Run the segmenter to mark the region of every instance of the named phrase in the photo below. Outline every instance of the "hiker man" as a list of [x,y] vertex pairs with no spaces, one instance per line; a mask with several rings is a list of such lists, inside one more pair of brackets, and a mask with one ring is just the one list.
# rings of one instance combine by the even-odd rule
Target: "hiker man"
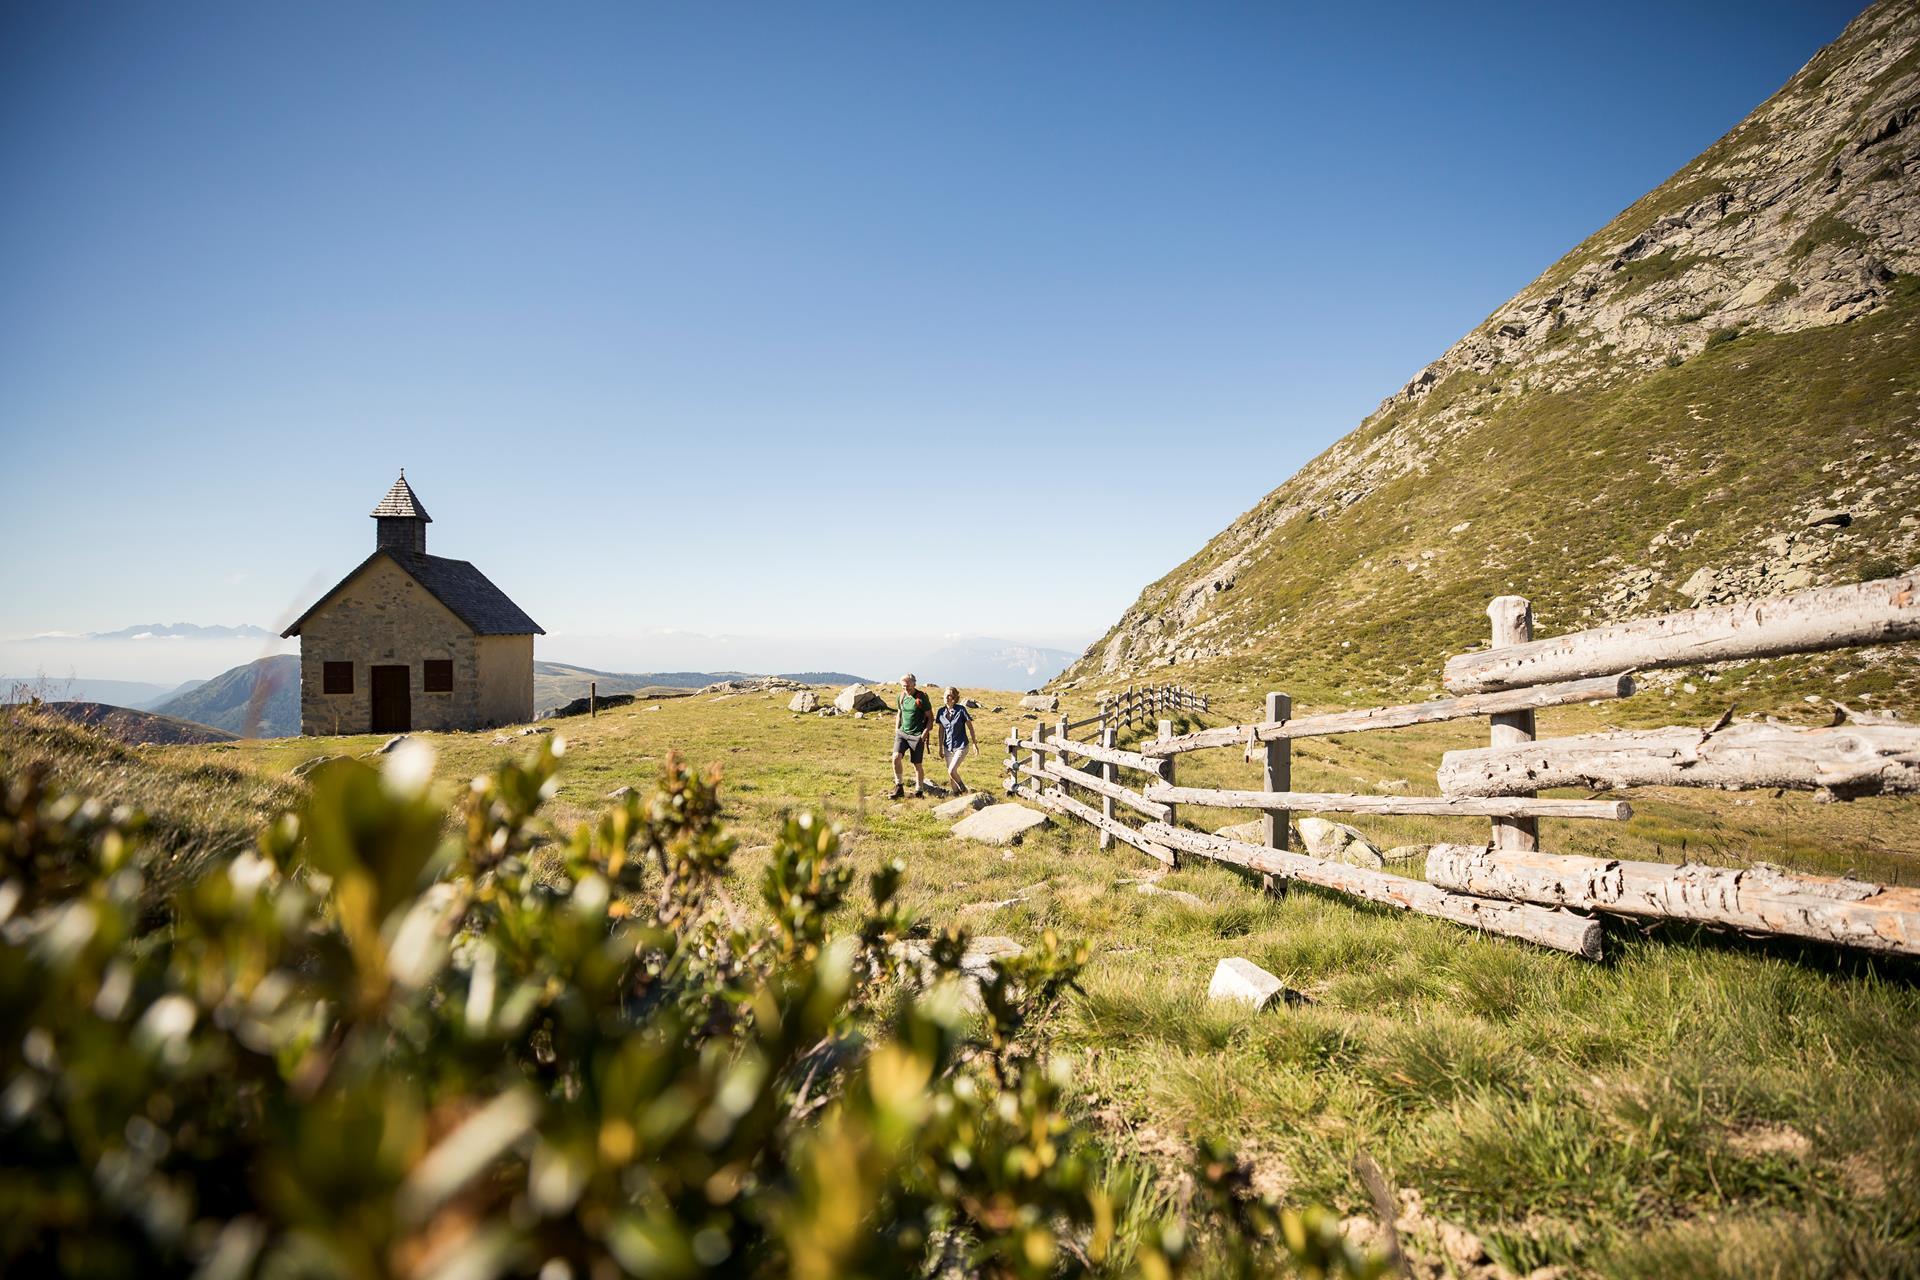
[[934,713],[929,697],[917,687],[916,677],[910,672],[901,678],[902,695],[900,699],[892,759],[895,785],[890,798],[901,799],[904,795],[902,755],[910,755],[916,774],[915,797],[924,795],[926,786],[923,761],[927,735],[933,724]]

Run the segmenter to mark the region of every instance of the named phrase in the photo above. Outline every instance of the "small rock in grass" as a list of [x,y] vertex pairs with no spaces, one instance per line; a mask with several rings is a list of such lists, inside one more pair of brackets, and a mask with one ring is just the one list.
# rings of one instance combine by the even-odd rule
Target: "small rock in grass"
[[1224,838],[1246,842],[1264,844],[1266,838],[1264,818],[1219,828],[1215,834]]
[[330,762],[346,758],[340,755],[332,754],[323,754],[308,759],[293,767],[291,775],[298,778],[303,778],[313,771]]
[[606,794],[605,798],[616,802],[623,801],[629,796],[635,794],[635,788],[630,785],[624,785]]
[[794,694],[789,703],[789,711],[805,714],[816,710],[818,706],[818,697],[812,690],[803,690]]
[[1185,906],[1197,909],[1205,908],[1205,903],[1201,898],[1190,892],[1174,889],[1166,889],[1150,882],[1141,882],[1136,885],[1136,891],[1143,894],[1163,896],[1174,900]]
[[389,754],[398,749],[400,745],[408,741],[408,735],[404,734],[392,736],[372,753],[382,755]]
[[948,800],[934,807],[931,812],[935,817],[945,821],[956,821],[964,816],[970,811],[985,807],[992,802],[986,794],[974,791]]
[[1412,844],[1393,847],[1382,854],[1383,862],[1390,864],[1406,863],[1425,858],[1431,846],[1422,844]]
[[1209,1000],[1241,1003],[1262,1009],[1285,991],[1284,984],[1275,976],[1244,958],[1232,957],[1219,961],[1207,992]]

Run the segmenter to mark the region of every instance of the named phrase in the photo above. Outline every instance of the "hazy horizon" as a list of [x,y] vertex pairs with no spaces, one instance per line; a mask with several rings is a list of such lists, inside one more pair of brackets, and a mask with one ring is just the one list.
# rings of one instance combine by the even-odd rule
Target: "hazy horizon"
[[[662,629],[647,635],[553,635],[536,637],[535,659],[621,673],[657,671],[744,671],[755,672],[840,671],[889,681],[905,670],[920,665],[956,641],[1006,642],[1078,655],[1094,637],[1065,644],[1019,637],[936,635],[914,636],[781,636],[717,635]],[[121,680],[171,686],[193,679],[204,679],[274,653],[299,653],[298,640],[256,639],[98,640],[75,636],[0,638],[0,679]]]

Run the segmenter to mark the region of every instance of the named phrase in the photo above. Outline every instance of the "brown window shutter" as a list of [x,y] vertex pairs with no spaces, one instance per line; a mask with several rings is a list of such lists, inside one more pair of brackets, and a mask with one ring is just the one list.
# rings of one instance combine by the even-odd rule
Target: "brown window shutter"
[[353,694],[353,663],[349,661],[328,661],[323,663],[323,692],[327,694]]
[[451,660],[424,660],[423,689],[427,692],[451,692],[453,688],[453,664]]

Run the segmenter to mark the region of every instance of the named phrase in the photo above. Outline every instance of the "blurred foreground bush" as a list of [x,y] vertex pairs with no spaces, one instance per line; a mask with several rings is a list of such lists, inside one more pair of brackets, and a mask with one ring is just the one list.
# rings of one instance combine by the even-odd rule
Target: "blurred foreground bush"
[[[399,754],[382,774],[351,760],[316,770],[308,804],[170,895],[168,927],[141,934],[140,821],[0,763],[0,1269],[10,1275],[590,1277],[1147,1274],[1375,1274],[1322,1213],[1282,1211],[1253,1195],[1232,1153],[1211,1146],[1195,1164],[1192,1197],[1176,1207],[1130,1172],[1108,1166],[1068,1122],[1058,1070],[1031,1052],[1020,1030],[1072,985],[1086,952],[1055,939],[996,965],[969,1015],[956,970],[966,939],[949,932],[916,954],[906,946],[897,863],[857,887],[831,827],[804,813],[784,825],[761,886],[770,924],[745,928],[723,882],[733,845],[718,826],[717,780],[670,761],[658,786],[533,853],[562,745],[473,781],[454,824],[428,790],[431,756]],[[923,965],[945,975],[916,997]]]

